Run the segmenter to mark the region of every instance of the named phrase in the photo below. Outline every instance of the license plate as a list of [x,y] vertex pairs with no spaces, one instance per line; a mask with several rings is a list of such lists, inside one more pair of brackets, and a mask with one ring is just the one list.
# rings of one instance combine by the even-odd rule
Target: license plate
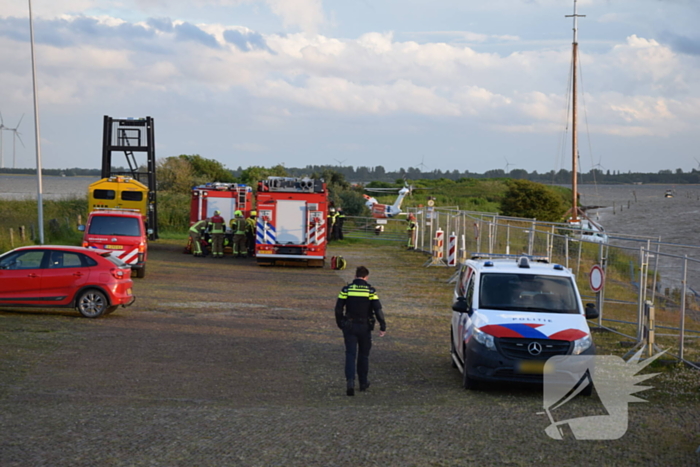
[[109,245],[105,245],[106,250],[107,249],[118,250],[122,250],[124,247],[121,245],[117,245],[107,244]]
[[545,367],[546,361],[526,361],[520,361],[517,366],[517,372],[525,374],[545,374]]
[[263,250],[256,252],[256,254],[271,254],[274,252],[267,250]]
[[128,288],[126,292],[128,296],[129,295],[132,295],[132,289],[130,288]]

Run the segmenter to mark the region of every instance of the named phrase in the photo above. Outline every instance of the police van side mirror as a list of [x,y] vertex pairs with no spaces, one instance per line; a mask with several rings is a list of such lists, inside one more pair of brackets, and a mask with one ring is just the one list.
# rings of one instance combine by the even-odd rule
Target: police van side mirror
[[452,307],[453,311],[460,313],[466,313],[471,316],[473,312],[466,298],[464,297],[458,297],[456,301],[453,303]]
[[587,320],[590,319],[594,319],[599,317],[599,313],[594,303],[587,303],[585,306],[585,316]]
[[85,231],[85,225],[81,225],[83,224],[77,226],[77,230],[83,232]]

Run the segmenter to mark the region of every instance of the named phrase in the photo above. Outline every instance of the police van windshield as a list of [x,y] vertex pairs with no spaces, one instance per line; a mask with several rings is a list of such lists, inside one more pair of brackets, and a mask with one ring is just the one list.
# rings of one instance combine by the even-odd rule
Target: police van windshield
[[91,221],[88,233],[94,235],[108,235],[141,237],[140,223],[139,219],[132,217],[121,217],[99,216],[94,216]]
[[573,283],[569,278],[556,276],[524,274],[494,273],[481,275],[479,302],[479,307],[483,309],[553,313],[567,313],[576,314],[580,313]]

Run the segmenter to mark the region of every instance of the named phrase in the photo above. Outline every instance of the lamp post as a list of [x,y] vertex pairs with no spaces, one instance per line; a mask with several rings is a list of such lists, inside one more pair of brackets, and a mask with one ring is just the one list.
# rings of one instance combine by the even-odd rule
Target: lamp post
[[35,59],[34,42],[33,24],[31,0],[28,0],[29,10],[30,39],[31,49],[33,88],[34,114],[36,154],[37,176],[37,194],[38,216],[38,226],[39,240],[40,244],[44,244],[43,200],[42,169],[40,139],[40,132],[37,88]]

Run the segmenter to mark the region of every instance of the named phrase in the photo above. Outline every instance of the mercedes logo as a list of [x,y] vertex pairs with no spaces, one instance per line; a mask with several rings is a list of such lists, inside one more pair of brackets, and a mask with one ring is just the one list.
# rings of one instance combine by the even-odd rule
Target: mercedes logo
[[528,351],[531,355],[535,356],[539,355],[542,351],[543,349],[541,344],[537,342],[531,342],[528,346]]
[[111,241],[113,242],[115,242],[119,239],[115,238],[112,238]]

